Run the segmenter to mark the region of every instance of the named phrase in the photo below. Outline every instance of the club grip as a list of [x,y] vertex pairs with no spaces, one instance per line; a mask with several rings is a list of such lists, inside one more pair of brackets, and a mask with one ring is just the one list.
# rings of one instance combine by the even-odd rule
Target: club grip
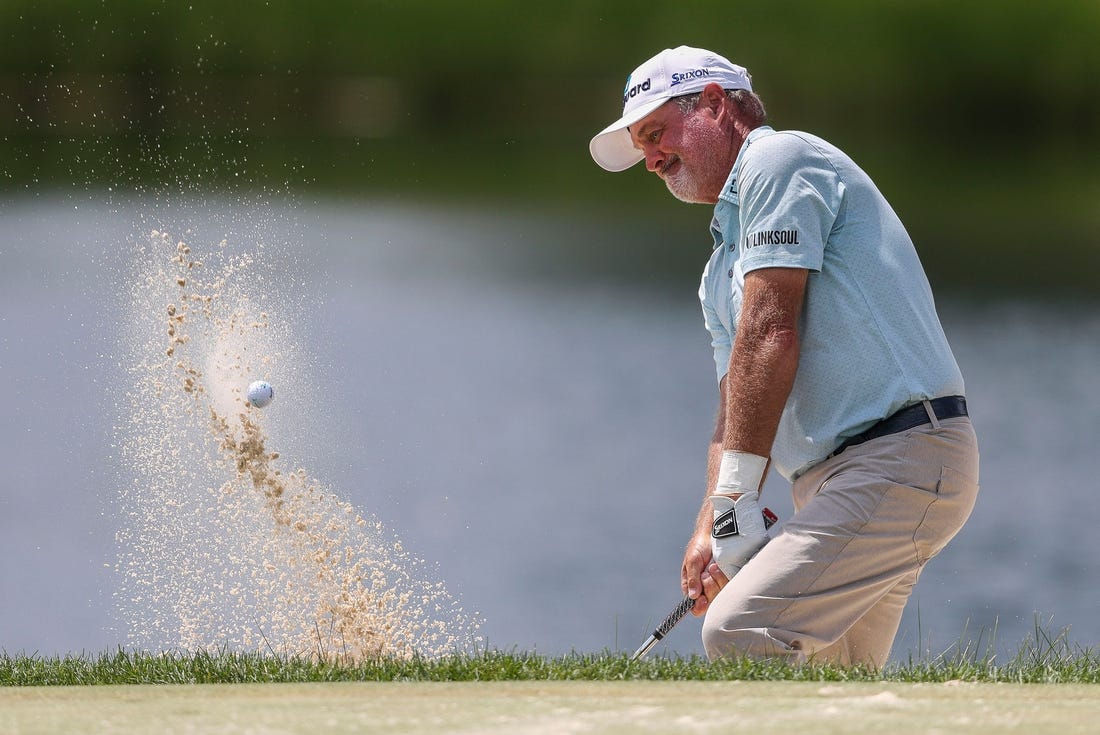
[[685,596],[681,602],[665,619],[655,630],[653,635],[659,640],[665,636],[684,616],[688,612],[694,607],[695,600],[689,597]]

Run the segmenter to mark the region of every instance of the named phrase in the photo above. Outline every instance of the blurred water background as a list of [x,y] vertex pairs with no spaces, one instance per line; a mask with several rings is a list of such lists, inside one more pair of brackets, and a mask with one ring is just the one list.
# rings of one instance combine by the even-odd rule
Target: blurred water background
[[[616,115],[616,95],[628,70],[661,48],[683,42],[712,47],[749,66],[777,127],[811,129],[843,147],[875,177],[911,229],[936,290],[944,323],[962,369],[982,449],[982,494],[969,526],[927,570],[906,614],[894,656],[941,650],[962,638],[995,637],[1010,651],[1040,625],[1089,646],[1099,639],[1096,461],[1100,324],[1095,277],[1100,261],[1100,177],[1094,172],[1100,134],[1100,9],[1094,3],[1054,2],[1037,21],[1026,3],[789,3],[778,9],[683,3],[674,29],[625,3],[485,3],[473,8],[442,2],[288,4],[93,4],[6,2],[0,14],[0,356],[0,650],[50,653],[105,650],[126,642],[114,602],[119,476],[115,431],[126,373],[119,336],[131,247],[157,227],[197,244],[263,242],[288,276],[278,287],[315,381],[308,406],[283,393],[270,413],[281,450],[365,512],[375,514],[432,564],[468,610],[480,610],[489,646],[554,653],[634,648],[677,600],[680,553],[696,509],[715,404],[712,363],[694,291],[709,248],[707,210],[677,203],[645,172],[605,175],[587,158],[587,138]],[[670,635],[665,651],[699,652],[696,621]],[[791,512],[786,486],[773,476],[765,500],[783,518]]]

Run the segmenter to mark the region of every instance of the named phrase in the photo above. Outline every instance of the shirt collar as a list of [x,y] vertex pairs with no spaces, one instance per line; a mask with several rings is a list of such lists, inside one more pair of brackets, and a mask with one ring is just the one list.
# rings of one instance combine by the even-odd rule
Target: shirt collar
[[710,228],[714,243],[713,247],[717,248],[723,244],[723,237],[720,226],[719,209],[730,204],[739,207],[739,198],[737,186],[737,177],[745,152],[754,141],[764,135],[774,131],[770,126],[762,125],[752,130],[746,137],[739,151],[734,164],[719,196],[719,200],[716,205]]
[[770,126],[762,125],[749,132],[739,150],[733,166],[720,195],[720,200],[726,200],[738,204],[737,176],[743,160],[745,153],[755,140],[762,136],[775,131]]

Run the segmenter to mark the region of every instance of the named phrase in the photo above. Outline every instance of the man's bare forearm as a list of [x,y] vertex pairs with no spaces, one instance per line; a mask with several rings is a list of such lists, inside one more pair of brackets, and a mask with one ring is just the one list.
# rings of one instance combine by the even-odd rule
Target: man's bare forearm
[[797,372],[799,356],[798,321],[802,306],[807,271],[791,269],[768,269],[750,273],[746,279],[745,294],[728,373],[725,380],[722,449],[744,451],[764,457],[770,456],[779,421]]

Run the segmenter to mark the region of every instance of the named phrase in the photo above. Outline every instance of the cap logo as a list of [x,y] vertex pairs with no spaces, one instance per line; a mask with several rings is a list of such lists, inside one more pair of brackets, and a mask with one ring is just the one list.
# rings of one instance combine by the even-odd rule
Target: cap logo
[[623,100],[624,104],[631,98],[632,98],[643,92],[648,92],[651,88],[651,78],[647,78],[644,82],[630,86],[630,80],[628,77],[627,86],[624,90]]
[[700,68],[682,72],[676,72],[671,75],[670,87],[679,85],[683,82],[693,79],[710,76],[711,72],[708,68]]

